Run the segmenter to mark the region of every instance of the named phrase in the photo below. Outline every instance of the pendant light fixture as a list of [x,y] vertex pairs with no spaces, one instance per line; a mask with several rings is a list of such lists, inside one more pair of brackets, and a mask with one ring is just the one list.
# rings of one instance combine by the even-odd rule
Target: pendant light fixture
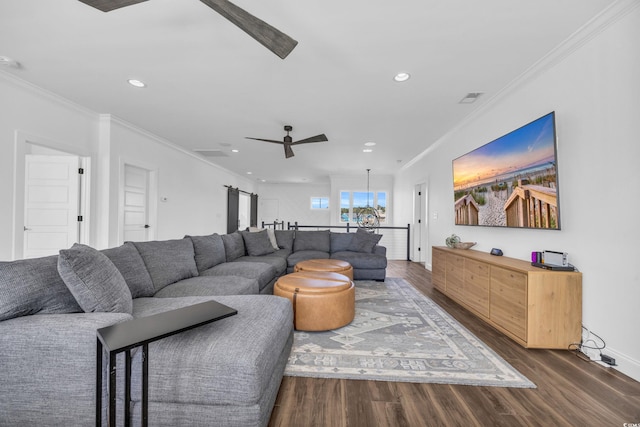
[[366,207],[358,209],[357,214],[357,223],[359,228],[362,228],[371,233],[375,232],[379,228],[380,222],[379,214],[376,209],[369,205],[369,199],[370,194],[369,189],[369,181],[370,169],[367,169],[367,203]]

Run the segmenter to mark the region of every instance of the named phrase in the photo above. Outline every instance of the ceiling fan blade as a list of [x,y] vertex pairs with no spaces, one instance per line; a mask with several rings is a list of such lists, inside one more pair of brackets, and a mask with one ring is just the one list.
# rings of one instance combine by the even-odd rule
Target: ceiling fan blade
[[289,158],[294,156],[294,154],[290,144],[284,144],[285,158]]
[[323,142],[328,141],[328,140],[325,134],[321,134],[315,136],[298,141],[294,142],[293,145],[308,143]]
[[272,143],[283,144],[285,143],[282,141],[268,139],[256,138],[249,137],[245,137],[246,139],[250,139],[255,140],[268,142]]
[[109,11],[124,7],[143,2],[148,0],[79,0],[79,1],[100,10],[104,12],[109,12]]
[[265,22],[257,18],[241,8],[226,0],[200,0],[213,9],[282,59],[285,59],[290,52],[294,49],[298,42]]

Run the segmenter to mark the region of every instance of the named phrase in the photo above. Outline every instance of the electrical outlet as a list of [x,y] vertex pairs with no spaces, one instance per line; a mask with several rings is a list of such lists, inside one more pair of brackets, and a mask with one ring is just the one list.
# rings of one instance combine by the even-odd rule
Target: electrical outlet
[[614,358],[610,356],[603,354],[601,354],[601,361],[611,366],[616,366],[616,363]]

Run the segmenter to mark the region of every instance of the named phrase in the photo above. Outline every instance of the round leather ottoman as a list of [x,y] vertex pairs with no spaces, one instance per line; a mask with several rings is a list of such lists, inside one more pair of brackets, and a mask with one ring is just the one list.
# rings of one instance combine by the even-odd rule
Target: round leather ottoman
[[299,261],[294,267],[294,272],[306,271],[311,272],[334,272],[342,274],[346,276],[351,280],[353,280],[353,269],[349,262],[333,259],[310,259],[312,260]]
[[355,315],[355,288],[353,282],[342,274],[329,272],[296,272],[280,277],[274,285],[274,295],[288,298],[292,302],[294,314],[294,326],[295,330],[312,331],[323,331],[340,328],[352,322]]

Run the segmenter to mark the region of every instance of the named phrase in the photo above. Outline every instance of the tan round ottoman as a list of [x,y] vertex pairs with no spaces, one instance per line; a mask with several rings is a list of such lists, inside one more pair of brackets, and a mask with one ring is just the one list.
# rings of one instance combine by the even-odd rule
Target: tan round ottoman
[[352,322],[355,315],[355,288],[353,282],[342,274],[327,272],[295,272],[279,278],[274,287],[274,295],[288,298],[292,302],[294,314],[294,326],[295,330],[312,331],[323,331],[340,328]]
[[299,261],[294,267],[294,272],[306,271],[309,272],[334,272],[342,274],[346,276],[351,280],[353,280],[353,269],[349,262],[333,259],[310,259],[312,260]]

